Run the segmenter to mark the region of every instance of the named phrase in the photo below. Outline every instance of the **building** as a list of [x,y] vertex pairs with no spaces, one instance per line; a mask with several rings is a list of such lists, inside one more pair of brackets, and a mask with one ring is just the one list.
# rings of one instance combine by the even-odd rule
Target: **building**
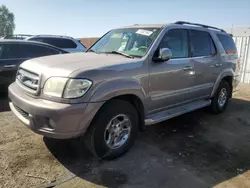
[[95,38],[82,38],[80,39],[83,44],[88,48],[91,46],[93,45],[91,44],[93,44],[100,38],[96,37],[93,37]]

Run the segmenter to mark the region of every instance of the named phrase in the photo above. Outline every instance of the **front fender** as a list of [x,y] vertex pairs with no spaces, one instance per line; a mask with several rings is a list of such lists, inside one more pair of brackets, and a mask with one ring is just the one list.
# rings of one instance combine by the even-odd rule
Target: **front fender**
[[144,90],[140,84],[136,79],[130,78],[132,79],[118,79],[107,81],[103,83],[100,84],[95,90],[92,96],[90,101],[93,102],[106,101],[113,98],[118,96],[125,95],[129,94],[137,96],[142,102],[143,104],[146,98],[146,94]]
[[224,69],[219,75],[217,78],[213,87],[213,89],[211,93],[210,97],[213,97],[215,94],[220,83],[222,79],[228,76],[230,76],[234,78],[234,72],[232,68],[227,68],[229,69]]

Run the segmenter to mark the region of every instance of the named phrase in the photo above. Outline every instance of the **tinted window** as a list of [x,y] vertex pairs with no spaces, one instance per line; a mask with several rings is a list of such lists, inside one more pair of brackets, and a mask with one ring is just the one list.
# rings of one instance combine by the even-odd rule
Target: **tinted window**
[[217,36],[219,39],[224,49],[227,54],[233,54],[237,53],[237,50],[234,42],[231,36],[227,35],[217,34]]
[[60,38],[48,38],[38,37],[36,38],[31,38],[30,40],[42,42],[55,46],[61,48],[76,48],[77,46],[72,40]]
[[4,59],[10,59],[17,58],[21,58],[20,55],[19,51],[18,44],[4,44],[3,47],[2,54],[1,58]]
[[191,55],[192,57],[207,56],[213,55],[217,52],[215,52],[215,47],[211,38],[210,34],[207,32],[195,30],[190,30],[190,39]]
[[0,59],[1,59],[4,47],[4,45],[2,44],[0,44]]
[[159,47],[162,48],[169,48],[172,52],[172,58],[183,58],[188,57],[188,32],[187,30],[179,29],[175,29],[168,31],[163,38],[161,42]]
[[46,46],[41,46],[29,44],[20,44],[20,53],[23,59],[24,58],[32,58],[37,57],[50,55],[59,54],[59,51],[49,48],[45,47]]

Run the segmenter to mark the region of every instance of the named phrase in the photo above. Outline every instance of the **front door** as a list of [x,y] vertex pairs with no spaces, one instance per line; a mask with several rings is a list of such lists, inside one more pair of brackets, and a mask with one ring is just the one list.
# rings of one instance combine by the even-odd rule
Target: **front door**
[[151,104],[149,108],[149,114],[154,113],[165,110],[172,107],[177,106],[189,101],[193,99],[192,93],[190,93],[190,89],[194,86],[195,73],[194,68],[194,64],[189,57],[189,53],[188,32],[186,29],[170,29],[165,35],[160,43],[159,48],[169,48],[172,52],[172,57],[170,60],[163,62],[149,62],[150,81],[149,82],[150,96]]

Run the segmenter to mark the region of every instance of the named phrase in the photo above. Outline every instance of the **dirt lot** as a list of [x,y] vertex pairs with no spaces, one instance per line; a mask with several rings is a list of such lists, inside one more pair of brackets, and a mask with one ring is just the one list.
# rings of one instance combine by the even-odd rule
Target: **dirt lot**
[[0,101],[0,187],[51,187],[55,185],[60,188],[77,187],[131,187],[135,188],[140,187],[146,188],[161,187],[176,187],[205,188],[214,186],[219,188],[234,187],[250,187],[250,149],[250,85],[242,85],[240,89],[231,101],[225,113],[218,115],[213,115],[208,113],[204,110],[199,110],[164,122],[148,128],[145,132],[141,133],[134,147],[125,156],[113,161],[100,161],[91,157],[91,156],[80,144],[78,140],[69,140],[71,141],[47,139],[34,133],[20,123],[9,110],[6,97],[2,97]]

